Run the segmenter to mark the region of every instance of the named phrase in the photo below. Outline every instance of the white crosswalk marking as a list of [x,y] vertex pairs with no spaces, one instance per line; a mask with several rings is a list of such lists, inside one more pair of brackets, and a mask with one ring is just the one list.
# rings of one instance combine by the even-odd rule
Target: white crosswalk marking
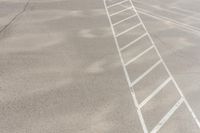
[[150,133],[157,133],[159,130],[166,122],[173,114],[180,106],[184,101],[184,98],[181,98],[171,109],[160,121],[154,128]]
[[159,92],[160,92],[160,90],[164,88],[164,85],[165,87],[167,83],[168,84],[171,80],[170,76],[166,81],[161,84],[156,90],[155,88],[155,91],[144,100],[139,106],[141,108],[149,101]]
[[114,13],[110,15],[111,17],[119,14],[128,10],[132,8],[133,7],[130,7],[126,8],[117,12]]
[[140,23],[138,24],[137,24],[128,29],[127,29],[124,31],[116,35],[116,37],[118,37],[136,28],[140,26],[142,24]]
[[137,79],[132,82],[130,87],[132,87],[136,84],[141,80],[153,70],[160,64],[162,63],[162,60],[157,61],[153,66],[152,66],[142,74],[141,75],[141,76],[137,78]]
[[[176,82],[173,76],[169,70],[163,59],[160,54],[151,36],[147,30],[143,22],[134,6],[132,1],[130,0],[122,1],[114,4],[110,6],[106,4],[107,0],[104,0],[104,3],[105,7],[111,27],[116,45],[120,58],[124,72],[133,98],[133,100],[137,109],[137,112],[143,129],[144,133],[155,133],[159,131],[161,127],[165,125],[165,124],[168,120],[180,106],[183,102],[185,104],[188,110],[191,114],[197,125],[200,129],[200,123],[196,116],[185,97],[184,96],[180,88]],[[160,121],[157,125],[154,126],[153,130],[149,131],[146,126],[146,124],[141,111],[141,108],[154,97],[159,94],[158,93],[170,82],[172,82],[176,89],[178,91],[181,98],[170,110]],[[139,104],[135,94],[134,86],[144,79],[144,77],[151,73],[151,71],[155,69],[158,65],[162,65],[165,69],[168,75],[168,78],[157,88],[146,98]],[[130,74],[127,69],[127,68],[130,64],[136,60],[139,60],[141,56],[145,55],[148,51],[152,50],[153,49],[159,59],[154,65],[149,68],[133,81],[131,81],[129,76]],[[122,13],[127,10],[132,10],[133,14],[134,13],[140,22],[139,24],[135,25],[128,29],[126,29],[122,32],[118,34],[115,33],[115,25],[119,24],[131,18],[130,16],[122,20],[115,23],[112,23],[111,17],[120,13]],[[151,45],[151,46],[127,62],[124,61],[122,55],[123,50],[128,49],[131,45],[144,38],[146,36],[147,36]],[[118,37],[125,34],[126,33],[131,30],[136,30],[134,29],[138,26],[142,26],[146,32],[141,35],[141,36],[124,46],[124,47],[120,48],[119,44]],[[108,8],[112,7],[117,5],[121,5],[124,9],[119,11],[112,14],[109,14]],[[123,3],[129,1],[131,5],[128,5],[124,6]]]
[[107,8],[111,8],[124,3],[130,1],[128,0],[124,0],[119,2],[118,2],[114,4],[107,6]]
[[132,41],[120,49],[122,51],[127,48],[131,45],[137,42],[144,37],[148,35],[147,33],[146,33],[142,35],[136,39]]
[[113,24],[113,26],[115,26],[129,19],[136,17],[138,15],[134,14],[136,15],[131,15],[131,16],[124,19]]
[[154,46],[151,46],[145,50],[141,53],[126,63],[125,62],[125,66],[127,66],[142,56],[154,48]]

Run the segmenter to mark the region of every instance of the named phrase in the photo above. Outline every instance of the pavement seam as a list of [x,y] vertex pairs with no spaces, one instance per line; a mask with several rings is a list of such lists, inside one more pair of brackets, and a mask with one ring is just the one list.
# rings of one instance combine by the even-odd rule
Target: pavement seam
[[27,0],[26,4],[25,5],[22,10],[23,11],[21,11],[12,18],[9,23],[4,26],[0,31],[0,34],[8,28],[19,16],[25,12],[31,0]]

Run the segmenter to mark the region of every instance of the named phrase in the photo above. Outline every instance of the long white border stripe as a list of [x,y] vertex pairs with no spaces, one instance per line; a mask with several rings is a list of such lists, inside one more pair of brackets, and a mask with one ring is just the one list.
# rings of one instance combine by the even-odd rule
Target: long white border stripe
[[146,127],[145,121],[144,121],[142,113],[139,107],[139,105],[137,101],[137,100],[134,89],[132,87],[131,92],[131,94],[133,98],[133,100],[137,109],[137,112],[142,126],[144,133],[148,133],[148,131]]
[[[119,45],[116,36],[115,38],[115,33],[114,28],[112,24],[112,21],[109,15],[108,9],[106,7],[106,3],[105,1],[107,0],[102,0],[104,1],[104,5],[106,9],[106,11],[110,25],[111,25],[112,32],[114,36],[114,39],[118,52],[122,65],[126,78],[127,81],[129,86],[131,85],[131,84],[130,80],[129,75],[126,68],[124,64],[124,59],[123,61],[122,55],[120,51]],[[144,121],[142,114],[140,109],[137,109],[137,111],[140,121],[141,122],[144,133],[148,133],[145,122]],[[138,103],[136,98],[135,95],[132,95],[132,96],[133,100],[134,103],[136,107],[138,107]],[[132,94],[134,93],[129,89],[131,91],[131,95]]]
[[[191,19],[199,21],[200,19],[200,18],[194,17],[192,14],[191,16],[191,12],[189,16],[188,15],[187,16],[186,11],[183,11],[184,9],[181,11],[181,10],[177,8],[173,8],[180,11],[178,12],[173,10],[172,11],[173,7],[169,8],[164,7],[166,8],[162,7],[152,6],[143,2],[132,0],[133,1],[139,4],[147,6],[152,8],[153,9],[157,9],[159,12],[159,10],[164,11],[168,13],[170,13],[178,15],[184,17],[186,17],[186,19],[190,19],[191,17]],[[183,12],[184,12],[185,12],[184,14]],[[195,14],[197,14],[196,12]]]
[[167,121],[174,113],[180,106],[184,101],[184,98],[181,97],[181,98],[171,109],[159,122],[155,128],[154,126],[154,129],[150,132],[153,133],[157,133],[160,129]]
[[137,8],[139,13],[143,14],[147,16],[149,16],[156,19],[163,21],[168,21],[176,25],[177,26],[182,28],[193,32],[197,34],[200,34],[200,28],[190,25],[183,23],[173,19],[157,15],[154,15],[148,11],[140,8]]
[[170,7],[176,9],[177,9],[181,11],[190,13],[195,14],[200,14],[199,12],[193,11],[186,9],[184,9],[176,7]]
[[108,18],[111,28],[112,32],[114,36],[115,45],[116,45],[118,52],[122,65],[125,75],[127,81],[129,86],[130,86],[131,83],[129,77],[127,70],[123,64],[124,64],[124,61],[122,55],[120,51],[119,45],[116,36],[115,38],[115,34],[114,27],[112,25],[112,21],[109,15],[108,9],[106,7],[106,2],[105,1],[107,0],[103,0],[104,2],[104,4]]

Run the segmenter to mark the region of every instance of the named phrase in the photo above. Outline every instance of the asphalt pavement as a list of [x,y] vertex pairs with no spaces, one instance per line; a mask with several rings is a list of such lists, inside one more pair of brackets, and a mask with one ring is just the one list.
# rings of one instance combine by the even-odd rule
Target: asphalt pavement
[[[142,133],[144,132],[138,110],[130,90],[130,86],[127,82],[111,27],[103,0],[11,0],[0,0],[0,133]],[[200,20],[199,13],[200,2],[197,0],[165,0],[161,1],[157,0],[138,0],[133,2],[142,20],[153,40],[159,52],[191,108],[198,121],[200,118],[200,58],[199,54],[200,48],[199,44],[200,40]],[[170,110],[180,97],[179,93],[174,85],[169,85],[155,96],[155,98],[148,102],[141,111],[147,128],[149,131],[154,128],[168,111]],[[185,104],[182,104],[157,132],[162,133],[200,133],[197,123]],[[146,80],[138,84],[134,88],[138,102],[142,102],[145,97],[151,94],[160,83],[166,77],[162,67],[152,73],[153,77],[145,77]],[[152,62],[147,62],[148,59],[153,60],[151,53],[149,56],[137,62],[130,67],[130,76],[133,81]],[[145,39],[133,47],[129,47],[123,57],[128,62],[132,57],[137,55],[146,45]],[[120,0],[106,0],[106,3],[112,4]],[[121,40],[121,43],[127,43],[128,39],[133,39],[129,37]],[[134,20],[127,25],[131,25],[137,21]]]

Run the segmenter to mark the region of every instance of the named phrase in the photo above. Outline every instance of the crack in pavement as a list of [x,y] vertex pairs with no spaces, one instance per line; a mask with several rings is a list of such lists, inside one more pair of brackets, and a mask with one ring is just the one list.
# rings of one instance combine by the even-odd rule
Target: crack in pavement
[[27,1],[22,11],[21,11],[12,18],[10,22],[3,27],[0,31],[0,34],[10,26],[19,16],[25,12],[31,0],[27,0]]

